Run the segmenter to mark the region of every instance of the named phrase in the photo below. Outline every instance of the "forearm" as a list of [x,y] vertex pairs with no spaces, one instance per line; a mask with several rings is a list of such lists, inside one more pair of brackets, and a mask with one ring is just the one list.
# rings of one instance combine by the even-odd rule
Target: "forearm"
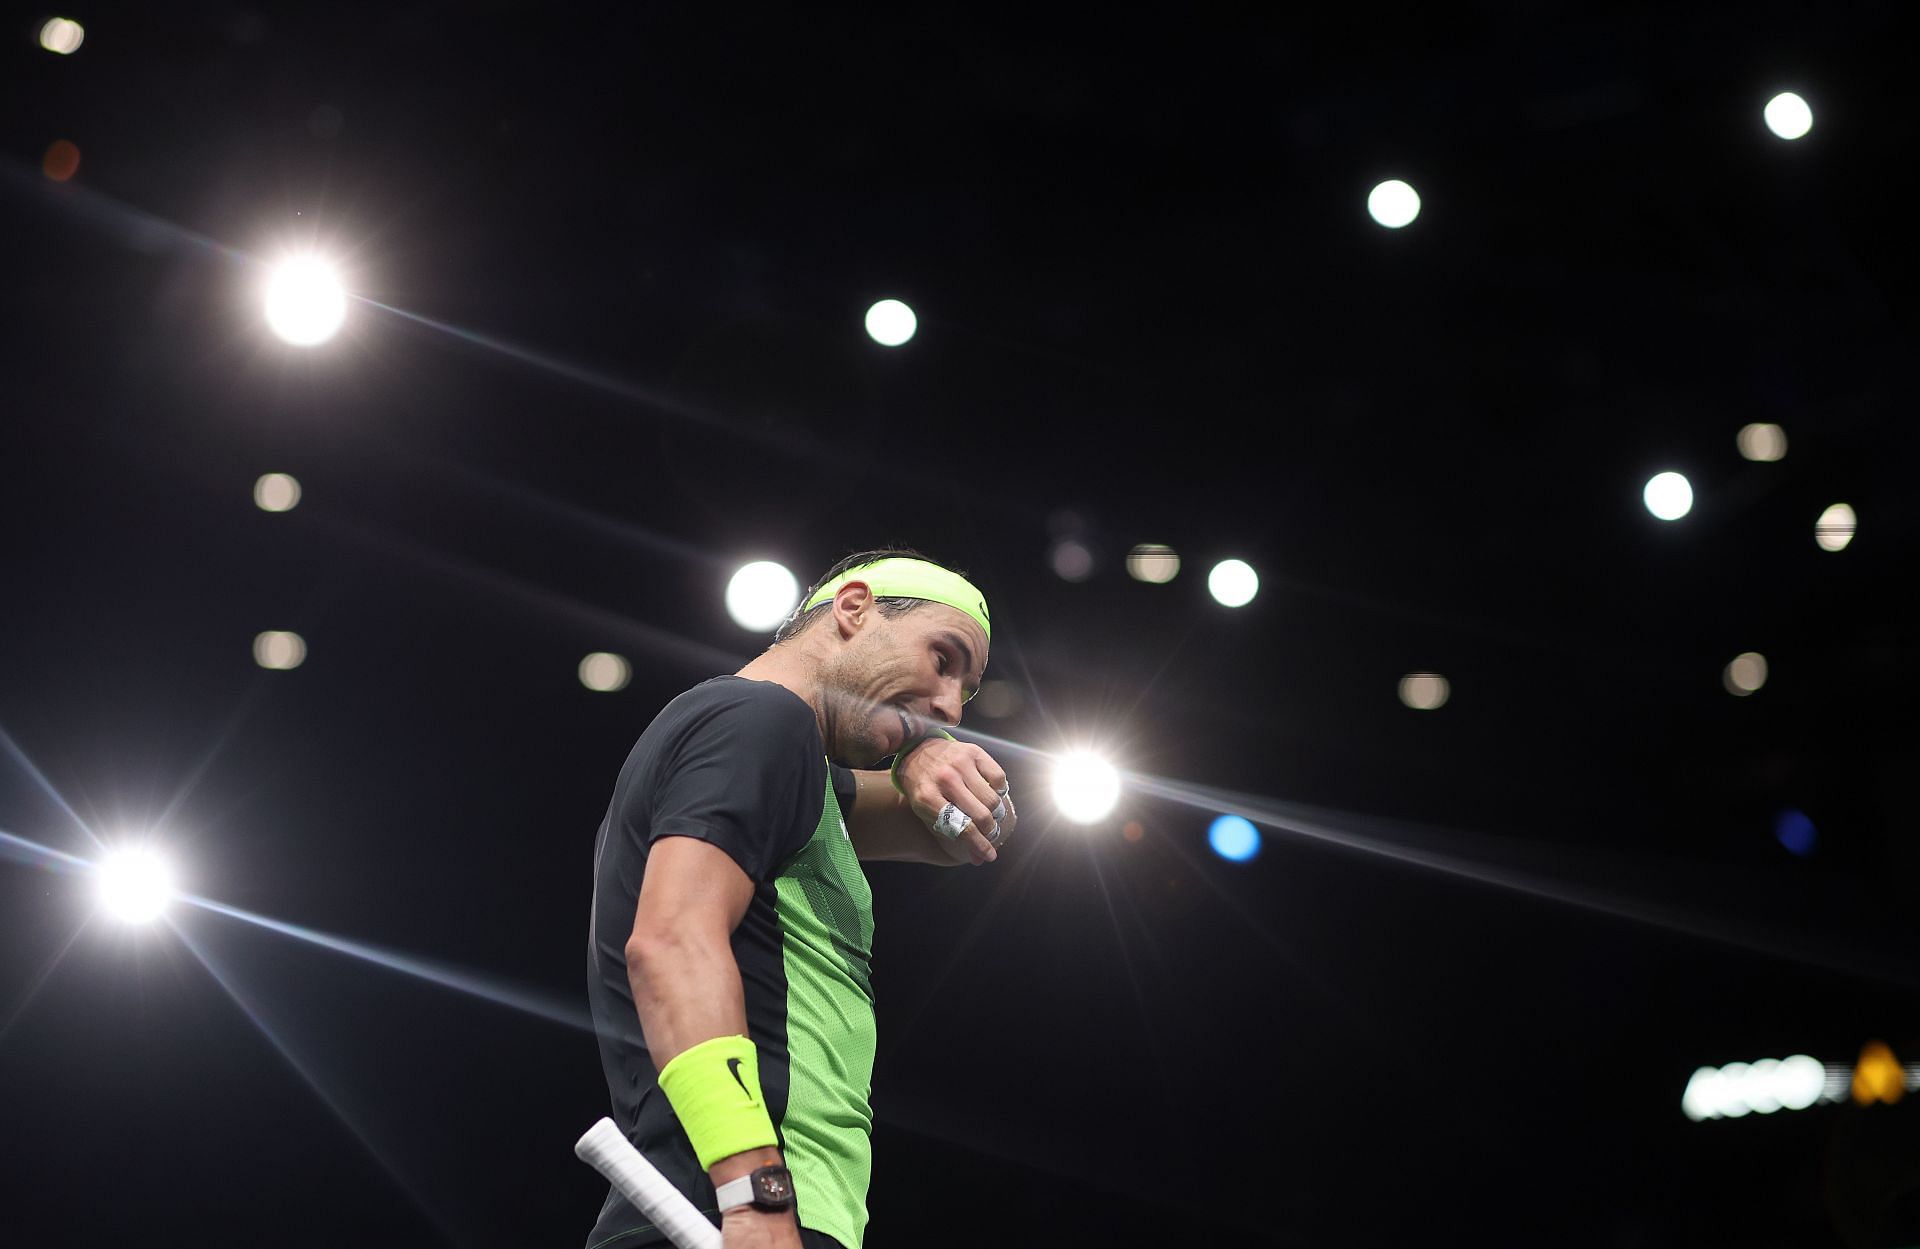
[[[715,941],[709,936],[685,939],[669,936],[630,941],[627,948],[628,979],[647,1046],[658,1070],[689,1048],[718,1036],[747,1035],[742,980],[728,940]],[[716,1161],[708,1173],[717,1186],[761,1166],[781,1164],[781,1154],[772,1146],[734,1154]]]
[[669,933],[629,940],[626,951],[628,980],[648,1050],[657,1070],[690,1047],[718,1036],[747,1034],[742,980],[728,939],[700,933],[683,935]]
[[867,861],[900,861],[945,866],[956,866],[956,860],[947,854],[932,831],[916,815],[905,797],[894,788],[888,771],[856,771],[856,796],[852,809],[846,813],[849,836],[860,859]]

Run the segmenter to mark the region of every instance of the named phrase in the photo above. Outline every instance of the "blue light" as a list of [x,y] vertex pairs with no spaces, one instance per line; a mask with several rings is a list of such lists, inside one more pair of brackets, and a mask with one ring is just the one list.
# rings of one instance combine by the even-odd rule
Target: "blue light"
[[1222,857],[1235,862],[1244,862],[1256,856],[1261,846],[1261,834],[1253,823],[1243,817],[1232,815],[1222,815],[1214,819],[1209,829],[1208,838],[1211,848]]
[[1813,853],[1817,840],[1817,831],[1811,819],[1801,810],[1788,808],[1780,812],[1775,821],[1775,835],[1780,844],[1796,856],[1805,857]]

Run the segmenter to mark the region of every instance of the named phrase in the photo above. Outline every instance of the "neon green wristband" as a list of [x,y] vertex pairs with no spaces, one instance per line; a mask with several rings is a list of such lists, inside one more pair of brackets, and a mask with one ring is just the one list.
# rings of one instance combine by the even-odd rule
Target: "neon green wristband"
[[757,1049],[748,1037],[736,1035],[713,1038],[685,1050],[659,1070],[659,1082],[696,1152],[701,1168],[710,1168],[717,1160],[749,1150],[777,1145],[778,1139],[763,1101],[757,1069]]
[[[890,771],[891,780],[895,789],[904,794],[899,775],[901,766],[907,756],[916,748],[930,738],[923,737],[907,745],[897,753]],[[932,733],[951,741],[958,740],[942,729],[935,729]]]

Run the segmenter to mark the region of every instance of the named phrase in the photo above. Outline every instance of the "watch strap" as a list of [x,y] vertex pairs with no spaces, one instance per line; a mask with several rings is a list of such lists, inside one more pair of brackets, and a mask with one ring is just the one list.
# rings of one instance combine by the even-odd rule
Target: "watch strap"
[[729,1210],[738,1206],[752,1204],[754,1193],[751,1174],[749,1173],[717,1186],[715,1190],[719,1212],[723,1214]]

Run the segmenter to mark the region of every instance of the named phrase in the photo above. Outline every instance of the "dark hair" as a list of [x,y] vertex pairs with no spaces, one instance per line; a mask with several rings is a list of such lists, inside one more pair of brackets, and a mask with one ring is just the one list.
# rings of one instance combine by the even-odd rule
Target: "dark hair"
[[[790,640],[810,627],[813,621],[831,608],[831,600],[817,604],[810,610],[801,610],[820,590],[836,580],[849,569],[887,558],[912,558],[935,564],[939,562],[911,548],[890,547],[850,554],[839,560],[820,578],[804,592],[794,610],[776,631],[774,638],[776,644]],[[925,605],[925,599],[894,596],[875,596],[874,603],[882,617],[892,619],[908,614]],[[948,569],[958,575],[967,576],[961,569]]]

